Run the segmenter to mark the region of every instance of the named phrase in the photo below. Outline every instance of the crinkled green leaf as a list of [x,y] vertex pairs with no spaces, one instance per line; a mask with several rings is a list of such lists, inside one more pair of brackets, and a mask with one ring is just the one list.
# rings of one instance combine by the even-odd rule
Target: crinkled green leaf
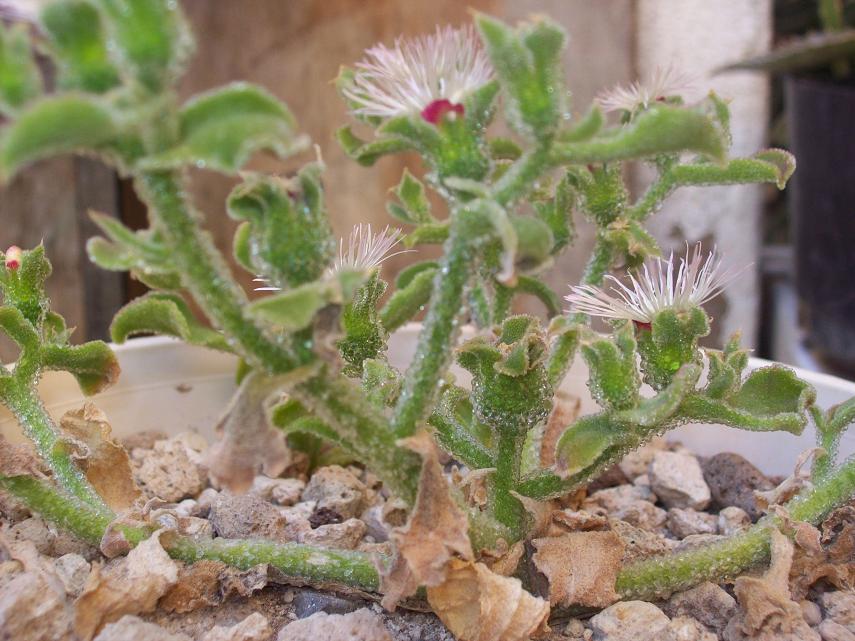
[[399,286],[380,311],[380,321],[386,331],[390,333],[415,317],[425,306],[430,300],[436,269],[436,267],[419,270],[403,287]]
[[336,344],[347,365],[344,372],[354,376],[361,375],[363,363],[366,359],[375,358],[385,347],[388,333],[381,320],[377,308],[380,298],[386,290],[386,283],[379,278],[379,273],[376,269],[364,284],[355,293],[352,301],[345,306],[341,316],[341,324],[344,335]]
[[553,243],[550,253],[555,255],[572,242],[575,235],[575,230],[573,222],[573,210],[576,204],[576,191],[569,176],[565,175],[556,185],[553,195],[546,200],[532,202],[536,214],[549,228],[553,237]]
[[104,18],[104,25],[109,38],[108,50],[115,58],[116,66],[154,94],[162,90],[181,72],[193,48],[191,35],[178,3],[172,0],[91,0],[92,4],[100,10]]
[[416,224],[430,222],[434,220],[430,212],[430,204],[427,198],[424,185],[405,168],[401,180],[394,190],[395,194],[401,202],[408,216],[405,222],[415,223]]
[[370,400],[379,407],[389,407],[393,406],[399,395],[402,383],[401,374],[384,360],[370,358],[364,360],[362,364],[362,386]]
[[352,299],[356,291],[364,281],[365,275],[361,272],[345,271],[327,279],[306,283],[298,287],[257,300],[249,306],[251,313],[276,325],[287,331],[295,331],[307,327],[318,311],[330,304],[343,305]]
[[295,134],[295,121],[286,106],[260,87],[245,83],[235,83],[195,97],[184,105],[180,113],[180,129],[177,145],[173,148],[140,161],[140,167],[151,169],[166,169],[189,165],[230,173],[238,172],[254,152],[267,148],[282,158],[305,148],[308,140]]
[[620,440],[623,434],[627,432],[627,426],[614,420],[606,412],[581,417],[561,435],[557,443],[555,452],[556,468],[562,476],[569,476],[589,467],[593,464]]
[[4,128],[0,142],[0,169],[7,180],[22,167],[42,158],[77,151],[100,151],[119,136],[119,129],[109,108],[96,97],[71,94],[60,94],[41,99],[33,103]]
[[77,89],[93,93],[103,93],[119,84],[119,74],[109,57],[106,44],[106,38],[99,13],[90,3],[84,0],[62,0],[47,5],[40,15],[40,21],[47,36],[49,46],[57,67],[58,85],[65,89]]
[[37,330],[18,308],[10,305],[0,306],[0,330],[19,346],[28,349],[38,349],[39,337]]
[[403,243],[405,247],[410,248],[419,244],[443,244],[447,239],[450,232],[450,226],[448,221],[434,223],[428,223],[421,225],[404,237]]
[[43,245],[39,245],[33,249],[23,251],[19,267],[15,270],[6,269],[5,264],[0,264],[0,281],[2,285],[4,302],[20,311],[28,322],[38,331],[41,327],[44,319],[48,312],[49,305],[45,292],[45,282],[52,270],[51,264],[46,257]]
[[496,73],[508,95],[507,106],[509,123],[519,132],[529,137],[537,139],[547,136],[556,129],[565,110],[566,99],[560,66],[560,59],[566,36],[561,27],[546,19],[537,16],[531,23],[523,25],[516,31],[499,21],[482,14],[476,14],[476,23]]
[[691,109],[667,105],[656,105],[641,114],[631,123],[615,131],[609,130],[609,135],[601,135],[583,142],[556,143],[554,151],[556,161],[577,164],[603,162],[651,157],[666,153],[687,152],[698,152],[720,161],[724,159],[726,148],[724,136],[720,129],[707,115]]
[[614,418],[619,421],[630,424],[645,427],[653,427],[663,424],[677,411],[684,397],[693,391],[701,372],[701,367],[693,362],[682,366],[668,386],[652,397],[641,399],[635,407],[614,413]]
[[69,372],[75,377],[83,393],[88,396],[97,393],[110,386],[117,380],[120,373],[119,363],[112,349],[105,343],[101,341],[93,341],[78,345],[61,345],[51,344],[43,346],[41,353],[43,368],[51,370],[60,370]]
[[205,326],[196,319],[185,300],[176,294],[153,292],[132,301],[116,313],[110,328],[110,336],[115,343],[122,343],[130,336],[146,333],[173,336],[189,343],[223,351],[231,351],[227,339],[219,332]]
[[414,147],[410,142],[402,138],[395,136],[382,137],[372,142],[366,142],[357,137],[348,125],[336,130],[336,138],[348,156],[363,166],[372,166],[381,156],[410,150]]
[[582,339],[581,350],[589,370],[588,386],[594,399],[604,408],[625,409],[634,407],[638,399],[638,391],[640,383],[636,366],[636,344],[631,323],[625,322],[614,331],[613,337],[601,336],[590,333]]
[[43,93],[41,76],[33,58],[27,26],[20,24],[7,27],[0,24],[0,112],[10,116]]
[[268,175],[250,175],[230,193],[227,204],[229,215],[235,219],[248,221],[249,227],[240,227],[235,238],[237,258],[254,273],[264,276],[271,284],[282,288],[294,287],[319,279],[334,258],[335,243],[326,213],[320,182],[320,165],[312,163],[306,166],[299,172],[297,180],[291,181]]

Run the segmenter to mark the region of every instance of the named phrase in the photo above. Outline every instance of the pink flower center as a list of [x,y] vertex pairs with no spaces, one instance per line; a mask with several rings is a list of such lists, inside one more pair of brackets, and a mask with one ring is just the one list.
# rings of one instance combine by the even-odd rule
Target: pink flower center
[[446,114],[452,112],[461,117],[464,113],[464,108],[462,104],[456,104],[446,99],[439,99],[433,101],[424,108],[421,112],[423,119],[430,123],[435,125],[439,123]]
[[652,328],[652,323],[635,320],[632,320],[633,323],[636,329],[641,330],[645,330],[650,331]]
[[5,253],[5,265],[8,270],[16,270],[20,267],[22,256],[22,251],[20,247],[12,245],[14,246],[9,247]]

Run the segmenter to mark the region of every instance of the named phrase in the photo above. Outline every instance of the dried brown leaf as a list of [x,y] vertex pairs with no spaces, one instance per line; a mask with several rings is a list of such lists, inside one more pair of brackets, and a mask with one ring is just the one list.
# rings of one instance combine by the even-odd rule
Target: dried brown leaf
[[45,477],[43,466],[34,453],[32,447],[28,444],[13,445],[0,433],[0,475],[9,477],[18,476],[33,476],[39,478]]
[[612,531],[586,531],[567,533],[557,537],[535,539],[531,542],[536,551],[532,556],[532,560],[538,571],[548,579],[550,604],[566,607],[576,605],[603,608],[620,599],[614,586],[624,552],[624,545],[620,537]]
[[552,521],[559,531],[556,536],[564,532],[603,530],[609,529],[609,519],[605,514],[583,510],[575,510],[565,509],[563,510],[557,510],[552,513]]
[[454,559],[449,563],[446,581],[438,585],[427,589],[428,600],[437,615],[459,641],[523,641],[548,630],[546,623],[550,609],[547,602],[526,592],[518,579],[495,574],[483,564]]
[[388,571],[381,571],[381,590],[384,594],[382,605],[391,611],[401,599],[414,594],[420,585],[437,586],[444,581],[448,562],[457,555],[469,560],[473,560],[473,553],[468,535],[468,522],[466,514],[453,499],[438,459],[438,452],[430,435],[424,431],[398,443],[422,456],[422,465],[418,492],[415,504],[407,524],[392,530],[390,538],[395,543],[396,555]]
[[518,541],[509,547],[507,543],[504,539],[499,539],[498,544],[495,550],[481,550],[479,557],[481,561],[487,565],[492,572],[504,576],[510,576],[515,572],[524,553],[525,549],[523,542]]
[[784,504],[806,487],[811,486],[810,475],[810,467],[807,463],[826,451],[821,448],[815,447],[801,453],[796,462],[793,473],[773,489],[766,491],[760,491],[756,490],[753,492],[758,509],[768,511],[774,506]]
[[743,576],[735,580],[734,591],[741,610],[728,624],[724,637],[732,640],[749,639],[760,641],[819,641],[819,635],[805,622],[801,607],[791,599],[788,581],[792,564],[794,551],[792,541],[778,530],[772,530],[771,535],[771,565],[761,577]]
[[164,595],[159,602],[159,607],[168,612],[186,613],[200,608],[218,605],[222,600],[219,589],[221,572],[227,567],[223,562],[208,560],[201,560],[191,565],[185,565],[179,571],[177,581]]
[[287,468],[292,460],[282,432],[272,427],[268,419],[268,405],[271,398],[276,395],[277,379],[268,378],[254,371],[245,377],[218,425],[221,437],[209,450],[207,463],[212,484],[218,487],[224,487],[235,493],[241,493],[249,490],[256,475],[261,472],[270,477],[277,477]]
[[88,480],[109,507],[115,511],[121,511],[127,509],[141,496],[141,492],[134,481],[129,457],[124,448],[112,439],[111,428],[106,416],[93,403],[86,403],[82,408],[66,412],[59,422],[65,442],[71,447],[74,456],[83,469]]
[[803,598],[817,581],[824,580],[840,589],[855,589],[855,507],[845,506],[834,511],[822,525],[822,532],[819,548],[815,547],[815,541],[811,539],[808,545],[800,544],[798,538],[790,577],[790,588],[794,599]]
[[77,600],[74,626],[77,633],[84,641],[90,641],[105,624],[119,619],[126,614],[135,614],[153,611],[159,598],[178,581],[178,566],[165,552],[159,540],[160,532],[156,533],[129,552],[128,556],[100,569],[94,566],[82,594]]
[[555,448],[560,437],[563,433],[578,417],[580,409],[580,398],[558,390],[553,408],[549,416],[541,438],[540,461],[542,467],[551,467],[555,462]]

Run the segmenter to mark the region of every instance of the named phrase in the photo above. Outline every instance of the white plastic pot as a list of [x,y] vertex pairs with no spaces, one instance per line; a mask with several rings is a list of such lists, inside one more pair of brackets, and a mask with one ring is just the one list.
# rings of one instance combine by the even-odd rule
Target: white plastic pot
[[[213,427],[234,390],[235,358],[222,353],[186,345],[167,337],[133,339],[122,345],[114,346],[122,368],[120,380],[116,385],[91,399],[110,419],[114,433],[120,437],[144,430],[158,430],[174,434],[190,429],[212,438]],[[755,433],[718,426],[688,425],[670,433],[669,438],[679,440],[696,453],[706,455],[724,451],[736,452],[749,459],[767,474],[789,474],[799,454],[814,445],[813,431],[809,428],[800,436],[779,432]],[[80,406],[84,400],[73,378],[66,373],[47,372],[40,384],[40,394],[52,415],[59,417],[66,411]],[[855,383],[827,375],[796,369],[797,375],[816,387],[818,405],[826,407],[842,402],[855,395]],[[411,324],[398,331],[390,340],[389,358],[394,367],[405,368],[414,354],[419,325]],[[584,363],[578,358],[562,385],[564,390],[581,398],[583,414],[598,409],[588,393]],[[4,408],[0,407],[0,433],[13,442],[23,439],[16,421]],[[850,432],[842,441],[840,454],[847,456],[855,451],[855,433]],[[749,367],[755,368],[770,364],[760,359],[751,359]],[[463,380],[466,373],[457,372]]]

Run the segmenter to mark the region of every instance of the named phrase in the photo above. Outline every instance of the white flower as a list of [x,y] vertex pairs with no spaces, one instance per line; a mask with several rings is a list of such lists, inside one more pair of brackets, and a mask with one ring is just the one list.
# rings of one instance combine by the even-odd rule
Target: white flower
[[617,86],[611,89],[600,93],[596,100],[606,112],[623,110],[633,112],[640,108],[646,109],[655,101],[679,94],[691,88],[693,83],[688,76],[679,73],[671,66],[656,68],[646,82],[636,81],[627,86]]
[[345,269],[358,270],[371,270],[377,267],[388,258],[415,250],[401,250],[390,253],[401,241],[403,235],[399,229],[386,226],[383,231],[376,234],[372,233],[371,224],[359,224],[352,229],[346,245],[344,238],[340,240],[339,254],[333,265],[328,271],[328,276]]
[[605,277],[612,283],[608,292],[601,288],[588,285],[574,286],[565,298],[571,305],[570,311],[606,318],[631,320],[640,323],[650,323],[658,312],[668,308],[683,312],[702,305],[719,294],[742,270],[735,271],[722,269],[722,261],[714,249],[706,256],[702,256],[701,245],[697,244],[691,257],[687,246],[686,256],[681,258],[675,275],[675,262],[673,252],[667,259],[657,258],[643,266],[643,272],[636,276],[629,274],[631,286],[627,286],[611,275]]
[[[466,95],[485,84],[492,76],[492,67],[472,26],[456,29],[447,26],[441,30],[438,26],[434,34],[410,40],[397,39],[392,49],[380,44],[367,50],[365,59],[357,64],[353,85],[343,89],[344,95],[355,104],[354,113],[365,116],[391,117],[423,112],[437,102],[444,102],[447,109],[463,112],[459,103]],[[427,114],[423,114],[427,120],[436,121]]]

